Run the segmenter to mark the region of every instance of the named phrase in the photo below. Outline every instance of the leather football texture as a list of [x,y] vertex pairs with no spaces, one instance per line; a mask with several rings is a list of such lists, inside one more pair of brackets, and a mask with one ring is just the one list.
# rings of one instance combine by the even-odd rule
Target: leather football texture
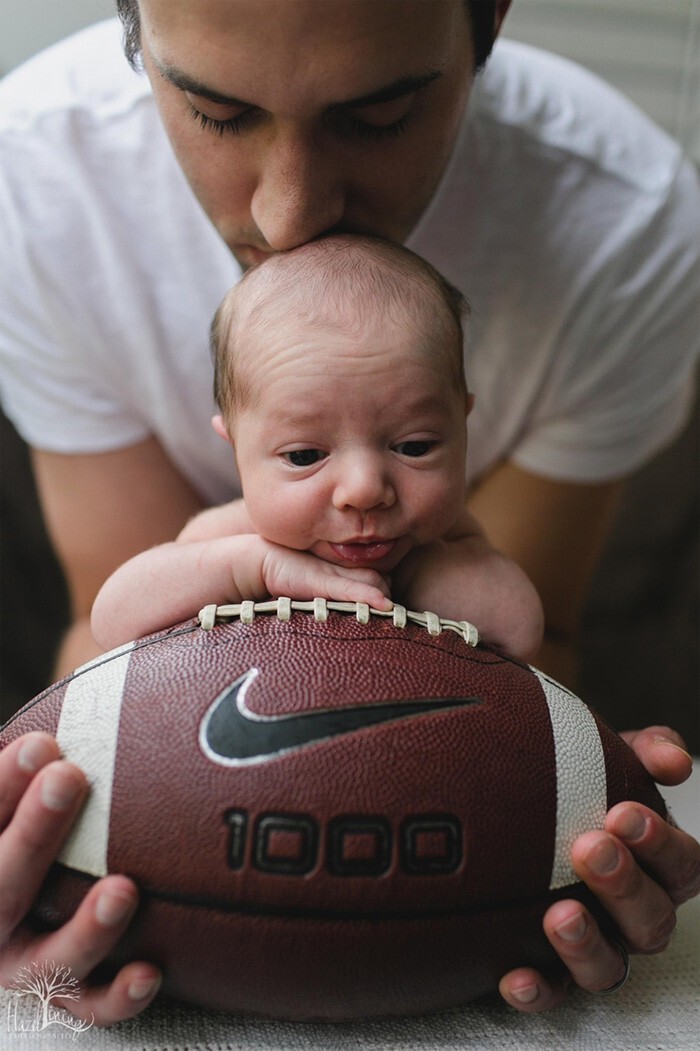
[[30,729],[55,733],[65,757],[83,767],[91,783],[90,797],[57,863],[52,867],[33,914],[33,923],[51,929],[65,920],[97,877],[122,872],[137,881],[143,902],[111,964],[147,958],[164,968],[166,993],[201,1005],[287,1019],[348,1019],[442,1009],[491,992],[505,972],[521,964],[549,970],[558,965],[541,929],[542,915],[555,899],[574,896],[600,912],[569,865],[569,846],[581,831],[602,826],[606,809],[623,799],[636,799],[666,816],[664,801],[630,748],[581,700],[533,668],[477,644],[468,626],[412,614],[380,615],[363,606],[282,601],[203,610],[199,618],[122,647],[78,669],[25,706],[0,732],[0,747]]

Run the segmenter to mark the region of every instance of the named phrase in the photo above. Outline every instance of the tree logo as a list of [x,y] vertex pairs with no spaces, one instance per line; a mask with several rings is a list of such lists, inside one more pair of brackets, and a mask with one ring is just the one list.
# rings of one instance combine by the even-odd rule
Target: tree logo
[[51,1026],[60,1026],[70,1031],[74,1037],[90,1028],[94,1022],[94,1015],[89,1021],[79,1019],[66,1008],[56,1003],[67,1001],[78,1002],[80,998],[80,985],[68,965],[60,965],[51,960],[24,966],[17,972],[10,988],[12,992],[7,1008],[7,1031],[17,1033],[42,1031]]

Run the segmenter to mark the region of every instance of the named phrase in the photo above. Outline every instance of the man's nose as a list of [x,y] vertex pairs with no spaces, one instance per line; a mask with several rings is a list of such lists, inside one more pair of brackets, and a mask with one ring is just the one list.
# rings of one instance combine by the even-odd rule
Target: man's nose
[[257,184],[251,203],[252,218],[269,246],[276,251],[284,251],[305,243],[337,226],[345,213],[346,197],[344,175],[337,160],[312,133],[290,128],[277,130],[262,152]]
[[392,507],[396,501],[396,493],[392,479],[380,457],[373,457],[370,453],[343,460],[334,492],[333,501],[335,507],[340,510],[356,510],[364,513],[371,510]]

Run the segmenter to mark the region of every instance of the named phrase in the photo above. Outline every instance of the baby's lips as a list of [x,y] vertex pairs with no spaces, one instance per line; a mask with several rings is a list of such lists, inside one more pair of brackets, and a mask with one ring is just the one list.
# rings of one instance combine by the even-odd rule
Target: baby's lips
[[347,562],[360,562],[365,563],[379,561],[391,554],[396,544],[396,540],[375,540],[367,542],[355,542],[335,544],[330,545],[339,558]]

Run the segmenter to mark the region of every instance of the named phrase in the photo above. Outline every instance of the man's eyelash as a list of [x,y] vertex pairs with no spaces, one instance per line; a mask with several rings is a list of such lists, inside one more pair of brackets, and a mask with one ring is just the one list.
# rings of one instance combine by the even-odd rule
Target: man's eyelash
[[[380,141],[400,136],[405,130],[408,123],[408,114],[390,125],[380,126],[375,126],[348,116],[342,116],[342,122],[343,130],[360,139],[367,141]],[[211,117],[190,105],[190,113],[192,118],[203,130],[212,132],[221,137],[225,134],[240,134],[254,119],[254,114],[247,110],[237,116],[222,121]]]
[[190,106],[191,115],[194,121],[203,129],[222,136],[226,133],[236,134],[240,133],[248,122],[252,119],[252,115],[249,111],[245,111],[237,116],[223,120],[218,120],[209,116],[198,110],[194,106]]
[[358,138],[368,141],[380,141],[400,136],[405,130],[409,122],[408,114],[391,124],[382,126],[372,125],[348,116],[343,116],[343,125],[350,133]]

